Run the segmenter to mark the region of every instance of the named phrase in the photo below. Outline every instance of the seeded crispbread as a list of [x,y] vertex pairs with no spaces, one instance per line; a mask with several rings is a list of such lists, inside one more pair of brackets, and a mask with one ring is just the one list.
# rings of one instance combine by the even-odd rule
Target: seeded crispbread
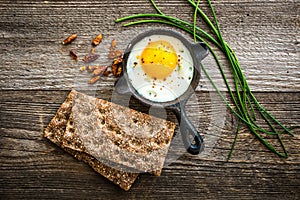
[[45,137],[53,142],[78,159],[87,163],[96,171],[125,190],[129,190],[131,186],[138,176],[138,172],[150,172],[156,175],[160,175],[163,165],[175,128],[175,124],[165,120],[153,117],[143,113],[100,99],[95,98],[72,90],[51,121],[45,131]]
[[123,189],[128,191],[138,176],[138,173],[133,173],[123,172],[119,170],[110,167],[103,164],[92,156],[84,152],[84,148],[81,142],[78,138],[74,141],[71,133],[75,131],[69,127],[67,131],[67,127],[68,125],[72,124],[72,119],[70,118],[72,114],[72,107],[74,94],[76,94],[76,91],[72,90],[69,94],[66,99],[58,110],[56,114],[49,124],[47,128],[45,129],[44,136],[54,143],[59,146],[79,160],[81,160],[88,164],[97,172],[111,181],[118,185]]

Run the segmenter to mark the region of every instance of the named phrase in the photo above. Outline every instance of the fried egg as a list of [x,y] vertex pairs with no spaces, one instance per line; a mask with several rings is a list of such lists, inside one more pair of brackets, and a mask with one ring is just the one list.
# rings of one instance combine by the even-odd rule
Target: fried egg
[[152,35],[142,39],[132,47],[127,59],[126,70],[130,83],[137,92],[140,95],[144,98],[156,102],[166,102],[174,100],[183,94],[188,89],[193,78],[194,70],[192,57],[186,46],[178,39],[174,37],[166,35]]

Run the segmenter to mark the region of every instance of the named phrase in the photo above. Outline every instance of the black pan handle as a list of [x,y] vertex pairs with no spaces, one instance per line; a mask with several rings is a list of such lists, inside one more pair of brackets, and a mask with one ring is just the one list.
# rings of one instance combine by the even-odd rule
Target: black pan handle
[[188,152],[194,155],[198,154],[202,151],[204,147],[204,143],[202,138],[198,131],[197,130],[192,124],[189,120],[185,113],[184,106],[185,104],[181,102],[182,103],[179,103],[173,107],[172,106],[172,111],[174,112],[179,123],[179,129],[182,136],[183,141],[184,145]]

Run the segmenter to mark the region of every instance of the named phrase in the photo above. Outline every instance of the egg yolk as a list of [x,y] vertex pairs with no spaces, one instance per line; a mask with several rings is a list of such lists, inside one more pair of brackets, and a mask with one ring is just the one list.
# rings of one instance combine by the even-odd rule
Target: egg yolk
[[157,79],[164,79],[168,77],[176,67],[178,63],[178,58],[176,52],[174,48],[169,42],[161,40],[150,42],[148,44],[143,51],[140,57],[140,59],[141,65],[146,74],[152,78]]

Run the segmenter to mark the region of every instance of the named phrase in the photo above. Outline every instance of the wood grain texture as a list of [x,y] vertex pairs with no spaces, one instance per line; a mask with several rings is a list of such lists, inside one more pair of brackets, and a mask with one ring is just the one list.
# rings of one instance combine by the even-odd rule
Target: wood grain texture
[[[159,27],[160,25],[146,25],[130,28],[122,28],[120,24],[113,23],[116,18],[131,14],[147,12],[154,12],[147,0],[140,0],[136,1],[110,1],[88,2],[74,1],[67,3],[63,1],[23,1],[13,4],[8,1],[1,1],[1,14],[0,51],[1,61],[0,88],[7,89],[55,89],[72,88],[74,84],[74,77],[78,77],[78,69],[83,63],[74,61],[68,56],[70,48],[75,49],[81,58],[90,51],[92,38],[101,32],[104,36],[102,46],[96,49],[102,56],[99,62],[106,63],[106,56],[110,41],[114,38],[118,38],[119,42],[118,48],[124,49],[130,40],[139,33],[150,28]],[[252,89],[258,91],[300,91],[299,51],[299,2],[291,0],[283,1],[218,1],[215,6],[225,38],[236,52],[246,76]],[[157,1],[162,10],[168,13],[190,21],[192,18],[190,6],[183,0],[167,2]],[[59,45],[63,39],[72,33],[78,33],[78,39],[73,45],[67,46]],[[205,66],[215,65],[211,58],[204,61]],[[219,75],[214,80],[221,82]]]
[[[95,50],[102,56],[95,64],[106,64],[111,62],[107,57],[109,45],[113,37],[118,39],[117,48],[124,49],[130,40],[139,33],[148,29],[167,26],[150,24],[127,28],[113,22],[116,18],[133,14],[154,11],[147,0],[93,1],[18,1],[0,0],[0,162],[0,199],[121,199],[188,199],[300,199],[300,129],[294,129],[295,137],[283,137],[290,155],[288,159],[280,158],[269,151],[243,126],[232,159],[227,162],[226,158],[232,144],[237,123],[235,118],[219,100],[205,77],[201,79],[195,95],[191,98],[186,107],[188,116],[205,138],[207,143],[207,151],[195,157],[180,151],[180,157],[170,164],[165,166],[161,178],[145,174],[140,177],[129,192],[125,192],[94,172],[88,165],[78,161],[42,137],[42,133],[71,89],[88,89],[89,93],[105,100],[111,100],[114,93],[113,86],[116,79],[112,77],[104,78],[93,87],[86,84],[89,78],[88,74],[79,72],[79,67],[83,65],[82,61],[75,62],[68,55],[70,49],[74,49],[81,58],[90,52],[92,39],[99,33],[103,33],[103,42]],[[299,21],[299,0],[267,0],[263,1],[233,0],[213,1],[225,39],[235,51],[251,88],[258,99],[271,113],[287,126],[295,126],[300,124]],[[193,10],[184,0],[156,1],[164,12],[191,21]],[[226,96],[227,93],[212,57],[208,56],[203,62]],[[154,112],[133,100],[126,99],[122,102],[142,112]],[[71,33],[78,33],[78,38],[70,45],[64,46],[60,43]],[[230,70],[225,67],[225,71],[230,78]],[[166,113],[170,119],[175,119],[172,114]],[[203,3],[203,9],[208,11],[207,5]],[[226,64],[225,58],[221,56],[221,62]]]
[[[290,154],[288,159],[281,159],[267,150],[245,128],[241,132],[231,162],[225,161],[234,137],[233,131],[234,127],[231,115],[227,110],[225,126],[218,135],[216,143],[209,155],[203,156],[191,156],[185,153],[177,160],[165,167],[161,177],[155,177],[148,175],[142,175],[129,192],[125,193],[94,172],[86,165],[74,159],[68,154],[42,137],[42,132],[68,93],[68,91],[34,91],[2,91],[0,106],[1,113],[0,128],[1,134],[0,147],[1,169],[0,174],[1,180],[0,193],[8,198],[45,198],[50,196],[54,198],[67,198],[79,192],[76,197],[101,198],[112,198],[121,195],[128,199],[153,198],[172,198],[203,197],[208,199],[237,197],[242,199],[261,198],[289,198],[296,199],[299,194],[299,169],[300,157],[299,150],[300,144],[299,131],[295,138],[284,138]],[[258,98],[266,100],[265,106],[280,120],[285,124],[296,125],[300,123],[300,98],[298,93],[280,93],[280,95],[272,93],[257,94]],[[198,96],[204,101],[202,105],[204,123],[197,129],[207,126],[205,119],[209,119],[210,99],[208,94],[202,93]],[[194,110],[196,105],[188,104],[188,110]]]

